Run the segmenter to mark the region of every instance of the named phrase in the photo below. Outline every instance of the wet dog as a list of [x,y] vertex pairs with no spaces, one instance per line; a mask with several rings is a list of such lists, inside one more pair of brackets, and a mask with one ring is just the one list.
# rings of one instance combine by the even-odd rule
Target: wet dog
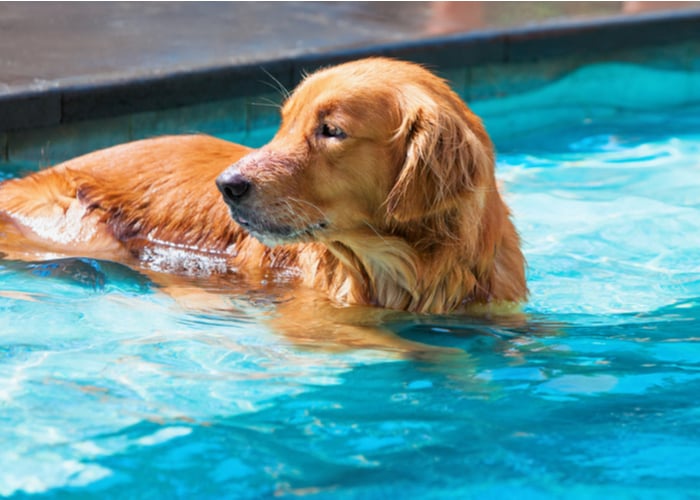
[[164,248],[200,255],[222,263],[222,268],[258,279],[281,270],[296,285],[320,291],[336,304],[365,305],[415,312],[440,313],[497,309],[522,302],[527,293],[521,244],[495,180],[493,147],[483,125],[445,81],[420,66],[390,59],[369,58],[321,70],[306,78],[283,105],[280,131],[258,151],[204,135],[162,137],[134,142],[91,153],[28,176],[0,183],[0,216],[5,219],[4,251],[31,258],[26,242],[45,251],[126,261],[143,259]]

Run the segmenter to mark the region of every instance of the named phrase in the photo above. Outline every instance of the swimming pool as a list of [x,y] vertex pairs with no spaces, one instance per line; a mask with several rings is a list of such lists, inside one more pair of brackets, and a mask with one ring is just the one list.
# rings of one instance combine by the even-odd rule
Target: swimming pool
[[[113,263],[73,259],[34,264],[0,260],[0,491],[0,495],[235,498],[294,496],[355,498],[648,497],[685,497],[700,487],[700,231],[700,107],[650,101],[650,95],[624,105],[599,100],[589,106],[567,96],[563,82],[530,96],[529,124],[495,102],[474,104],[496,139],[499,175],[524,241],[531,294],[528,328],[513,328],[467,318],[418,316],[388,325],[407,339],[459,350],[447,357],[406,360],[379,350],[329,352],[294,343],[270,330],[263,321],[274,309],[274,297],[251,293],[235,297],[230,313],[185,311],[140,273]],[[650,89],[655,72],[644,72]],[[9,166],[2,176],[17,175]]]

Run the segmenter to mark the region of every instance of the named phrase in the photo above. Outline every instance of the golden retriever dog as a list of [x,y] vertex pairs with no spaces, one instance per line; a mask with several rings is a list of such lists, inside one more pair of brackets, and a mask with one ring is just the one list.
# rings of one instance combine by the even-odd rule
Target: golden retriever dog
[[300,287],[319,290],[335,305],[360,305],[422,313],[489,311],[519,303],[526,299],[525,265],[519,239],[495,180],[493,146],[482,124],[446,82],[417,64],[382,58],[368,58],[320,70],[307,77],[281,107],[281,126],[271,142],[256,150],[205,135],[171,136],[138,141],[94,152],[22,178],[0,183],[0,237],[5,254],[32,258],[27,245],[65,255],[82,255],[134,263],[133,259],[147,259],[157,248],[175,249],[225,263],[224,268],[256,281],[280,273]]

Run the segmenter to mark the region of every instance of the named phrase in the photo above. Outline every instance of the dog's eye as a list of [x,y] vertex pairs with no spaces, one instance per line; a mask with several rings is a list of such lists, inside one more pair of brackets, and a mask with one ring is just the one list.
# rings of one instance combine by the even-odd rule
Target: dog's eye
[[338,127],[327,123],[323,123],[320,130],[320,135],[325,138],[330,138],[343,139],[347,137],[344,131]]

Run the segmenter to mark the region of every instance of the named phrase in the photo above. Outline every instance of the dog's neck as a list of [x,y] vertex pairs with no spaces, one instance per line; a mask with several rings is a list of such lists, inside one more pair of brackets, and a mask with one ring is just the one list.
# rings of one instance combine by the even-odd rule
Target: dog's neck
[[453,255],[448,258],[445,254],[466,253],[452,242],[446,246],[423,249],[401,236],[387,234],[383,235],[373,231],[357,231],[349,237],[346,233],[343,242],[331,241],[324,245],[325,254],[324,259],[331,265],[318,267],[311,273],[304,273],[308,278],[308,285],[325,288],[331,297],[338,302],[349,304],[369,304],[381,307],[416,312],[443,313],[459,309],[463,304],[477,299],[479,285],[469,265]]
[[294,260],[306,285],[323,290],[337,303],[370,305],[406,311],[438,314],[456,311],[468,311],[481,307],[501,306],[506,303],[517,303],[526,296],[523,260],[517,235],[510,220],[508,210],[494,191],[484,205],[485,210],[477,210],[444,212],[433,220],[426,218],[418,222],[377,224],[352,231],[344,230],[335,238],[331,237],[320,242],[300,245]]
[[335,242],[329,244],[328,249],[338,261],[338,274],[341,278],[338,291],[346,296],[349,302],[370,304],[395,309],[411,310],[413,305],[419,298],[418,256],[412,248],[402,240],[394,237],[384,237],[373,234],[364,234],[352,239],[347,239],[345,243]]
[[310,285],[326,289],[330,297],[339,302],[351,304],[372,304],[377,306],[414,312],[439,313],[471,309],[476,305],[481,305],[520,301],[525,297],[526,291],[519,241],[510,221],[507,209],[498,196],[494,194],[479,218],[477,209],[467,212],[473,215],[468,217],[458,210],[443,214],[434,221],[426,219],[416,223],[378,225],[352,232],[343,232],[342,242],[333,240],[318,245],[329,265],[315,268],[326,270],[310,272]]

